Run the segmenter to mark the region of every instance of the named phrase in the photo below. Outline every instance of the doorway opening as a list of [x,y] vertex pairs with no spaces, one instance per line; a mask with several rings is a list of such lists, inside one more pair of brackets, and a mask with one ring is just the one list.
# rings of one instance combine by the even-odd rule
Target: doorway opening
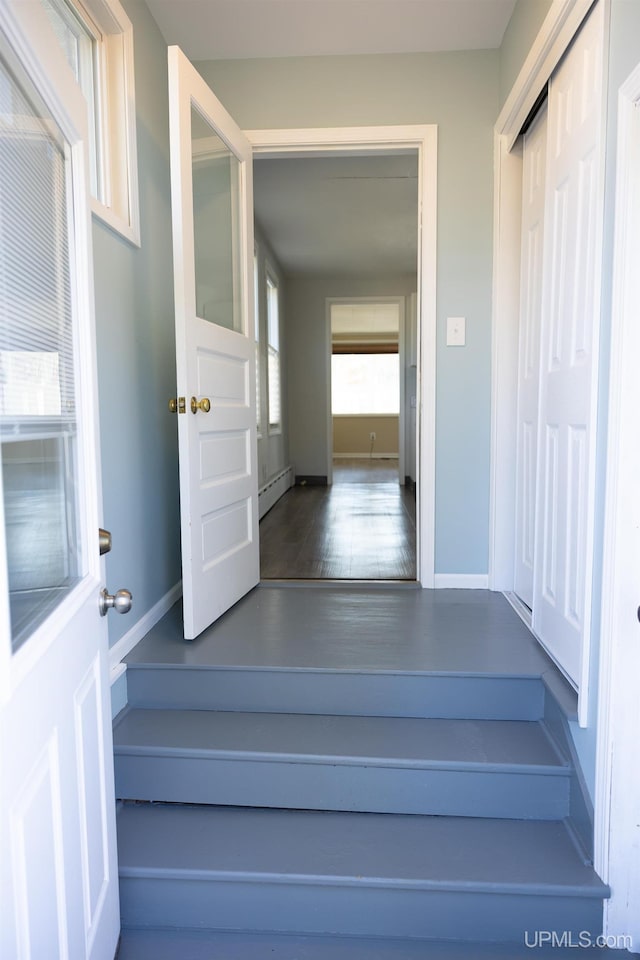
[[[405,353],[404,348],[405,306],[403,297],[381,299],[365,298],[331,299],[327,301],[330,385],[327,391],[330,482],[339,479],[335,471],[336,464],[341,467],[340,478],[344,479],[348,461],[364,461],[350,466],[362,478],[377,468],[392,472],[400,485],[405,483],[405,410],[404,393]],[[409,483],[415,482],[415,463],[409,465]]]
[[[266,260],[276,263],[282,273],[282,352],[285,423],[280,437],[261,435],[261,485],[269,480],[263,474],[292,465],[297,482],[264,516],[260,528],[262,578],[418,579],[416,513],[420,511],[417,454],[419,447],[418,292],[424,283],[424,243],[419,234],[419,206],[424,184],[422,144],[376,149],[375,139],[364,148],[327,146],[305,150],[304,145],[288,151],[269,149],[264,140],[277,138],[282,132],[248,132],[255,150],[254,189],[257,246],[266,250]],[[395,363],[395,410],[331,410],[331,368],[353,363],[355,356],[361,368],[373,363]],[[405,542],[395,556],[402,555],[403,561],[391,569],[383,553],[390,537],[380,529],[376,538],[371,508],[352,504],[356,494],[371,494],[378,484],[397,501],[386,514],[402,514]],[[343,315],[356,311],[356,304],[396,314],[393,342],[379,330],[361,328],[356,351],[349,349],[347,329],[337,335],[334,353],[330,320],[332,305]],[[315,532],[307,528],[307,541],[322,540],[321,556],[301,558],[300,547],[305,525],[302,506],[292,508],[294,529],[277,529],[285,503],[295,504],[303,495],[314,516]],[[320,521],[333,511],[339,513],[338,500],[352,502],[341,522],[341,535],[319,535]],[[426,586],[433,566],[433,539],[426,521]],[[429,455],[422,460],[427,488],[426,517],[431,517]],[[290,131],[308,138],[335,135],[335,131]],[[351,545],[355,539],[368,559],[357,558]],[[285,195],[278,199],[278,177],[285,177]],[[279,453],[290,457],[286,463],[274,463],[273,452]],[[313,199],[320,195],[320,222],[313,210]],[[368,529],[359,531],[359,519],[369,514]],[[427,364],[427,395],[434,385],[429,369]],[[411,350],[412,376],[404,376]],[[411,450],[414,465],[407,466],[407,449]],[[411,334],[404,328],[410,316],[413,326]],[[426,427],[434,410],[429,403]],[[259,373],[269,378],[265,362]],[[258,308],[265,308],[258,291]],[[377,375],[378,394],[383,381]]]

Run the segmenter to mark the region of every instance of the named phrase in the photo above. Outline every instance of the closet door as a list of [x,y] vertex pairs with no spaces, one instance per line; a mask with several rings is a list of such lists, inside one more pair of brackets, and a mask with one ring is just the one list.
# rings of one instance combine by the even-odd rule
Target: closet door
[[547,108],[545,104],[523,139],[522,231],[521,236],[521,296],[519,342],[516,487],[515,572],[514,570],[515,593],[529,608],[533,607],[536,475],[540,361],[540,335],[542,300],[546,149],[547,131]]
[[[533,627],[545,647],[575,685],[586,692],[590,622],[594,510],[597,377],[603,202],[601,134],[602,96],[603,2],[595,7],[551,81],[549,89],[543,309],[541,340],[540,410]],[[581,696],[581,711],[586,710],[586,698]]]

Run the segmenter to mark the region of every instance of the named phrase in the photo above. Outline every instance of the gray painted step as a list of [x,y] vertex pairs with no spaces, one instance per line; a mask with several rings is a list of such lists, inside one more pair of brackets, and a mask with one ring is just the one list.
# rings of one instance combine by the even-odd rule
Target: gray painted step
[[487,817],[561,819],[569,815],[569,769],[539,724],[527,722],[420,719],[133,709],[124,714],[114,729],[116,793],[120,798],[234,805]]
[[128,662],[127,671],[128,702],[133,707],[231,711],[435,718],[537,720],[543,717],[545,689],[541,677],[463,672],[419,672],[341,669],[195,665],[183,664]]
[[[532,930],[529,938],[530,948],[526,944],[438,942],[362,938],[306,937],[271,934],[231,933],[207,931],[124,929],[117,960],[228,960],[351,960],[532,960],[559,960],[571,956],[575,960],[576,946],[556,947],[536,946],[536,935]],[[611,950],[595,947],[588,950],[588,957],[609,960],[628,960],[637,955],[621,950]]]
[[144,804],[124,804],[118,817],[122,920],[124,926],[159,926],[324,934],[522,942],[524,930],[555,930],[600,932],[606,887],[579,856],[563,823],[506,820]]

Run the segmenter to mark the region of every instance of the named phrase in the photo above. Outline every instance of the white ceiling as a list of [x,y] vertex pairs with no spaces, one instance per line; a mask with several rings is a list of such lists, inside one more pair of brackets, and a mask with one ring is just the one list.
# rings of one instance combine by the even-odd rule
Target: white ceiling
[[409,156],[391,156],[258,159],[254,160],[254,201],[257,223],[266,235],[282,268],[289,274],[356,274],[360,276],[416,272],[417,263],[417,218],[418,202],[417,155]]
[[308,56],[320,55],[399,53],[498,48],[517,0],[146,0],[168,44],[179,44],[191,60]]

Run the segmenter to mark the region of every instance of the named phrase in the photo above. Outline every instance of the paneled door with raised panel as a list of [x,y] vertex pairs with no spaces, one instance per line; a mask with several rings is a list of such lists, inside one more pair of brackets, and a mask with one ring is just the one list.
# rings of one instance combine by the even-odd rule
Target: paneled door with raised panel
[[169,48],[169,87],[177,371],[177,412],[180,476],[182,555],[185,638],[192,639],[259,582],[255,348],[253,316],[253,236],[252,151],[249,142],[178,47]]
[[581,711],[585,709],[588,676],[594,512],[597,381],[602,225],[602,156],[601,143],[603,72],[604,3],[598,2],[551,80],[549,89],[544,279],[541,344],[536,551],[533,605],[533,627],[545,647],[581,692]]
[[113,960],[119,932],[119,918],[110,701],[106,625],[98,610],[103,566],[99,554],[100,493],[98,455],[97,407],[86,103],[66,64],[42,5],[7,0],[0,4],[0,860],[0,955],[8,960]]

